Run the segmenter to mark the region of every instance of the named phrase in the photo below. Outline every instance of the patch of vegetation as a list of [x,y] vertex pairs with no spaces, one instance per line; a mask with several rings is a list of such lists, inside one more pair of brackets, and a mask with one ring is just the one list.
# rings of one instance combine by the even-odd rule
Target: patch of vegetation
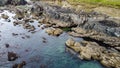
[[62,29],[62,30],[67,32],[72,30],[70,29],[72,28],[66,27],[60,29]]
[[94,5],[107,6],[109,7],[120,8],[120,0],[67,0],[68,2],[76,4],[75,3],[77,4],[80,3],[86,3]]

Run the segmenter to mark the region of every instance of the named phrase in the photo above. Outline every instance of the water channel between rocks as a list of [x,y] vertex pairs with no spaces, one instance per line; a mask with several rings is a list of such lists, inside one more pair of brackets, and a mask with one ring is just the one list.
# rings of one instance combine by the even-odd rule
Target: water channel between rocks
[[[49,36],[49,35],[45,33],[45,29],[43,30],[39,27],[37,27],[38,23],[37,21],[33,21],[35,22],[30,24],[33,24],[35,26],[36,30],[35,31],[37,32],[33,33],[27,32],[29,31],[25,29],[24,30],[22,26],[13,26],[13,20],[12,16],[14,16],[14,14],[10,13],[7,11],[6,11],[2,13],[4,13],[8,15],[11,22],[7,22],[7,21],[1,18],[0,21],[0,36],[1,34],[0,40],[1,38],[0,45],[0,68],[11,68],[13,64],[18,63],[20,63],[22,61],[26,61],[26,66],[23,67],[26,68],[39,68],[44,65],[47,68],[104,68],[99,62],[95,61],[87,61],[78,59],[78,58],[66,51],[65,41],[69,38],[72,38],[72,37],[68,35],[68,34],[64,32],[63,34],[58,37],[53,36]],[[7,53],[10,52],[14,52],[19,55],[19,58],[17,60],[13,61],[8,61],[7,57]],[[9,44],[10,45],[8,49],[7,47],[6,49],[5,44]],[[78,41],[82,40],[83,39],[77,38],[73,38],[75,39]],[[46,38],[46,44],[44,41],[43,43],[43,38]],[[15,35],[13,37],[13,33],[17,35]],[[2,14],[1,12],[0,15]]]

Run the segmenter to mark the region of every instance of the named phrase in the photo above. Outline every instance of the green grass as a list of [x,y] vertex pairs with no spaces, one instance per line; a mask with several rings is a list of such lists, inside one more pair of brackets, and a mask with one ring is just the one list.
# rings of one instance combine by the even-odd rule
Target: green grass
[[65,27],[60,29],[64,30],[62,31],[67,31],[65,32],[71,31],[71,28]]
[[77,4],[80,3],[86,3],[94,5],[107,6],[109,7],[120,8],[120,0],[67,0],[68,2],[77,3]]

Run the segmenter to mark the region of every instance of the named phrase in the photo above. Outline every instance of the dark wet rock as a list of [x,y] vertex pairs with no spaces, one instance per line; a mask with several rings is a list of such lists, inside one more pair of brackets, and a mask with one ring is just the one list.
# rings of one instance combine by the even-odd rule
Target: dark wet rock
[[9,19],[7,19],[7,22],[11,22],[11,20]]
[[14,68],[23,68],[24,65],[25,67],[26,63],[27,62],[23,61],[22,62],[18,64],[15,64],[11,67]]
[[41,42],[45,43],[48,41],[44,40]]
[[5,47],[8,48],[9,48],[10,45],[9,44],[5,44]]
[[41,25],[38,25],[39,28]]
[[42,42],[45,43],[47,42],[47,39],[44,37],[41,38],[43,39]]
[[91,21],[88,22],[83,25],[82,24],[82,28],[89,29],[93,29],[99,32],[102,32],[107,34],[111,36],[114,36],[119,37],[120,35],[120,24],[111,20],[102,20],[100,21],[93,21],[89,22]]
[[44,40],[46,40],[46,38],[44,37],[41,38]]
[[32,23],[35,21],[32,19],[30,19],[29,22]]
[[9,5],[23,5],[27,4],[27,1],[25,0],[0,0],[0,6]]
[[20,0],[19,5],[26,5],[27,3],[27,1],[25,0]]
[[18,55],[16,53],[12,52],[8,52],[8,61],[13,61],[17,59],[18,57]]
[[6,5],[26,5],[27,3],[27,1],[25,0],[7,0],[6,3]]
[[23,39],[25,39],[25,37],[20,37]]
[[16,33],[12,33],[13,36],[18,36],[18,34]]
[[8,19],[10,17],[8,15],[2,14],[1,17],[5,19]]
[[25,35],[26,38],[30,38],[30,36],[29,35]]
[[46,30],[46,33],[50,34],[48,35],[58,36],[63,33],[63,30],[62,30],[58,28],[50,28]]
[[13,68],[17,68],[18,66],[18,64],[15,64],[11,67]]
[[[95,42],[85,41],[77,42],[72,39],[68,39],[66,42],[66,46],[73,50],[79,54],[78,57],[81,59],[92,60],[90,59],[98,60],[104,65],[110,68],[112,67],[117,68],[119,68],[120,66],[120,61],[119,63],[120,59],[120,53],[115,52],[111,50],[104,48],[106,47],[101,46]],[[71,43],[72,42],[74,43]]]

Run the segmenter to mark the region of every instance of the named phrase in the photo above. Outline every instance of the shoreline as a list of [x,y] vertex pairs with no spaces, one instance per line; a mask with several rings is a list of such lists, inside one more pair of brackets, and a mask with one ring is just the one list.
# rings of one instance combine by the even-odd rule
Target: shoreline
[[[100,62],[104,65],[108,67],[112,67],[119,68],[120,62],[119,64],[120,56],[120,34],[120,24],[118,20],[117,23],[114,19],[110,19],[107,15],[92,11],[93,12],[89,12],[81,11],[80,13],[76,13],[73,9],[67,7],[63,7],[56,5],[45,5],[45,3],[39,2],[31,3],[32,7],[28,7],[28,9],[24,10],[25,8],[21,9],[18,7],[14,6],[12,6],[16,8],[12,9],[16,14],[14,18],[17,20],[12,23],[15,25],[23,25],[23,27],[31,32],[34,32],[35,28],[35,27],[26,22],[29,22],[33,20],[33,19],[38,20],[40,24],[46,24],[46,26],[42,29],[47,28],[49,29],[45,31],[47,33],[54,36],[58,36],[64,32],[61,28],[60,30],[61,27],[66,29],[69,27],[71,31],[68,30],[68,34],[82,38],[85,40],[81,42],[80,43],[73,40],[74,39],[68,39],[70,40],[66,41],[66,45],[77,52],[79,52],[82,57],[82,58],[90,60],[92,58],[96,60],[100,60]],[[5,15],[2,15],[2,19],[3,18],[7,20],[9,16]],[[88,39],[84,39],[86,36],[87,38]],[[24,5],[23,7],[25,7]],[[9,9],[11,9],[10,7]],[[23,21],[20,21],[21,20]],[[94,40],[91,40],[92,39]],[[109,46],[111,47],[108,47]],[[107,47],[109,48],[106,48]]]

